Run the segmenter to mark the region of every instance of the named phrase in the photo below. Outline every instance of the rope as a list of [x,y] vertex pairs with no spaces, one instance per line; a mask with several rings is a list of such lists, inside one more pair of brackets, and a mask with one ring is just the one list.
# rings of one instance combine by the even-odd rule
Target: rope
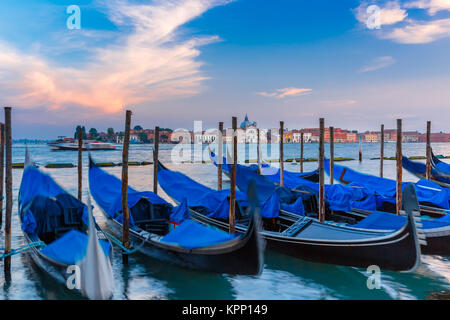
[[[44,242],[40,241],[36,241],[23,246],[16,249],[12,249],[11,252],[7,253],[4,254],[0,256],[0,259],[3,259],[10,256],[24,252],[32,248],[39,247],[45,247],[46,245]],[[1,249],[4,250],[4,248]]]
[[105,231],[101,230],[102,233],[107,237],[115,244],[119,247],[120,247],[124,254],[130,255],[138,251],[144,244],[146,239],[143,239],[143,240],[142,244],[137,247],[136,247],[133,249],[129,249],[124,246],[121,241],[112,235]]

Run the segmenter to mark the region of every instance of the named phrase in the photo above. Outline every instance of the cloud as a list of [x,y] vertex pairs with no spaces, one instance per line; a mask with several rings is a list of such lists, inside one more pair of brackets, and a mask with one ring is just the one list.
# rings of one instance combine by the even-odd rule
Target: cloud
[[310,94],[312,91],[312,89],[302,88],[297,88],[292,87],[288,88],[278,89],[276,91],[271,93],[265,92],[258,92],[256,93],[262,96],[282,99],[288,97],[297,96],[301,96]]
[[386,32],[380,36],[385,39],[389,39],[399,43],[406,44],[420,44],[433,42],[439,39],[445,38],[450,36],[450,19],[442,19],[424,22],[411,21],[407,26],[399,28],[395,28]]
[[[429,15],[433,16],[440,11],[450,11],[450,0],[413,0],[400,5],[400,1],[392,1],[386,2],[384,6],[380,7],[379,16],[379,26],[385,25],[387,27],[375,33],[380,39],[388,39],[401,44],[420,44],[433,42],[440,39],[445,38],[450,36],[450,19],[446,18],[424,21],[419,21],[412,19],[406,19],[409,13],[403,8],[412,9],[426,9]],[[354,11],[355,17],[358,21],[367,25],[374,22],[369,19],[374,13],[367,13],[367,9],[370,5],[366,2],[362,2]],[[399,26],[393,26],[399,22],[404,22]]]
[[61,66],[45,56],[20,51],[8,43],[0,42],[0,85],[2,97],[5,102],[13,105],[31,108],[44,106],[53,109],[59,109],[71,106],[94,108],[103,112],[113,113],[119,111],[125,106],[180,96],[196,95],[201,89],[202,83],[208,78],[200,72],[202,64],[198,59],[200,52],[199,47],[219,40],[218,36],[196,37],[182,40],[178,31],[181,26],[194,19],[213,7],[229,3],[229,0],[182,0],[160,1],[142,4],[131,4],[121,0],[101,1],[110,20],[115,23],[121,32],[116,35],[117,40],[106,46],[85,48],[91,57],[82,66]]
[[369,72],[385,68],[395,63],[396,61],[393,57],[389,56],[381,56],[383,57],[378,57],[372,61],[372,64],[364,67],[359,70],[358,72],[362,73]]
[[450,11],[450,0],[416,0],[414,1],[405,3],[404,6],[406,8],[410,8],[425,9],[429,12],[427,13],[432,16],[436,14],[437,12],[442,11]]
[[[379,6],[380,10],[378,11],[379,15],[379,23],[380,27],[383,25],[392,25],[405,20],[408,15],[406,10],[402,9],[398,1],[388,1],[383,7]],[[364,2],[354,10],[356,19],[360,22],[366,25],[370,20],[374,13],[367,10],[371,4]]]
[[321,102],[323,105],[331,107],[340,107],[353,105],[357,103],[357,101],[352,99],[345,99],[341,100],[326,100]]

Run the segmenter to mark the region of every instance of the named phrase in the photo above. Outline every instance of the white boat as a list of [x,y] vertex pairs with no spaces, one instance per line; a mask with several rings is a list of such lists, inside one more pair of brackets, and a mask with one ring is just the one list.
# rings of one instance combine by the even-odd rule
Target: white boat
[[[82,148],[82,150],[98,151],[99,150],[114,150],[117,148],[114,144],[106,142],[97,141],[85,140],[87,141],[83,141]],[[73,141],[75,142],[65,142],[53,144],[51,145],[51,149],[54,150],[71,150],[73,151],[78,150],[78,141]]]

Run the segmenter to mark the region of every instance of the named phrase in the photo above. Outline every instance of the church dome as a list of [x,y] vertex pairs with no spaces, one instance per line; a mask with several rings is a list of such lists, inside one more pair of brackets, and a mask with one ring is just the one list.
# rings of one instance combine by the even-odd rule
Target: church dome
[[247,128],[252,126],[256,127],[257,125],[257,123],[255,122],[249,121],[247,114],[246,115],[244,121],[241,123],[240,128],[243,129],[247,129]]

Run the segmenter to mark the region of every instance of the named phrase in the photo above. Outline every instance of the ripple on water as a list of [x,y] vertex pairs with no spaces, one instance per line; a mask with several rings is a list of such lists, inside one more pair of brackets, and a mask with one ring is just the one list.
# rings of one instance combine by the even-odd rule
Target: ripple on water
[[[113,299],[424,299],[430,292],[449,289],[450,285],[449,259],[437,256],[423,256],[423,266],[413,273],[408,274],[382,271],[382,282],[380,290],[368,290],[367,285],[367,275],[364,269],[309,263],[270,251],[265,253],[265,267],[260,277],[223,275],[184,269],[138,254],[131,255],[128,268],[122,265],[120,250],[115,248],[113,255],[113,267],[115,286]],[[27,254],[12,257],[12,281],[8,284],[0,276],[0,299],[80,299],[81,297],[53,280],[35,266]],[[170,163],[172,145],[161,145],[160,150],[160,159],[171,168],[182,172],[210,187],[215,188],[217,183],[217,170],[212,164],[176,164]],[[41,165],[51,162],[77,162],[77,152],[51,152],[47,145],[30,145],[30,154]],[[23,170],[13,170],[13,198],[12,239],[13,247],[18,247],[24,243],[17,212],[17,197]],[[379,144],[363,144],[364,162],[353,161],[345,162],[346,166],[368,173],[377,174],[379,162],[368,160],[379,155]],[[143,166],[129,168],[129,183],[138,190],[152,190],[153,174],[153,166]],[[77,167],[64,169],[43,169],[70,193],[77,195]],[[130,161],[143,161],[151,159],[151,145],[131,145],[130,150]],[[358,157],[358,144],[336,144],[335,157]],[[93,153],[95,160],[105,162],[121,162],[121,150],[113,151],[101,151]],[[425,155],[425,144],[404,144],[405,155]],[[83,172],[83,197],[88,195],[88,158],[84,153]],[[25,146],[16,143],[13,147],[13,162],[23,162]],[[299,145],[287,144],[285,148],[285,159],[299,157]],[[305,144],[305,158],[317,157],[317,144]],[[432,144],[436,154],[450,154],[450,144]],[[385,161],[385,176],[393,178],[395,175],[395,161]],[[96,205],[94,214],[100,226],[105,227],[106,221]],[[395,156],[395,144],[386,143],[385,153],[386,157]],[[121,167],[113,167],[104,169],[120,178]],[[404,171],[404,180],[416,182],[417,178]],[[315,169],[317,163],[304,163],[305,171]],[[295,171],[299,170],[299,165],[287,165],[286,170]],[[250,158],[256,158],[255,148],[250,148]],[[167,195],[159,188],[160,195],[167,200],[171,201]],[[243,159],[244,151],[241,145],[238,158]],[[272,148],[273,153],[270,157],[277,157],[278,148]],[[224,176],[224,187],[229,185],[229,179]],[[0,232],[0,242],[4,243],[4,234]],[[4,262],[0,261],[0,271]]]

